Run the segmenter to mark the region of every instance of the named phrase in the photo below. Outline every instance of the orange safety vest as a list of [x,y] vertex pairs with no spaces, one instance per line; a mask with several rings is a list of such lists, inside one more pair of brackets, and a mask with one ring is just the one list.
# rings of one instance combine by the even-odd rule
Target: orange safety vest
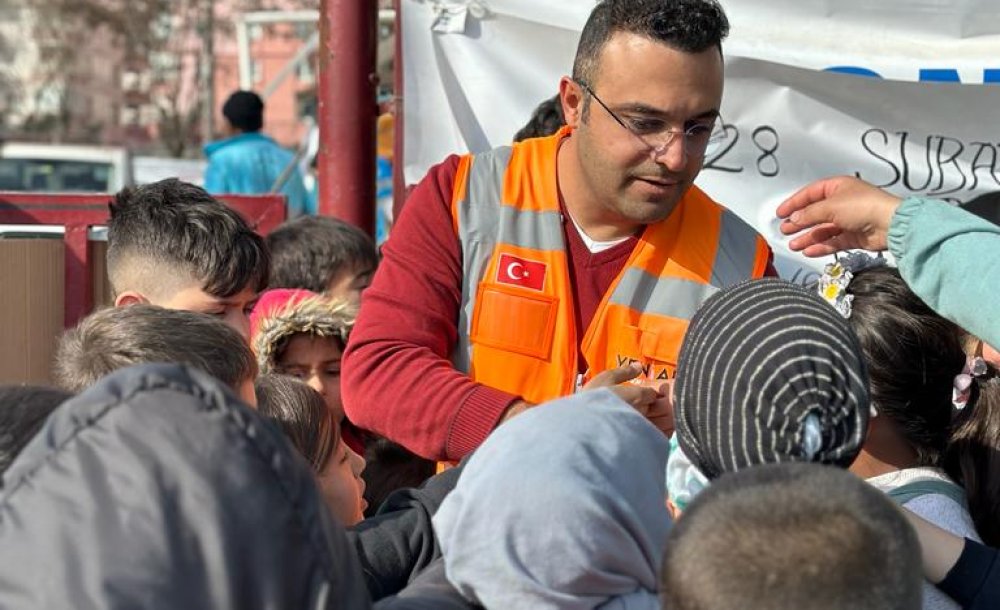
[[460,242],[464,274],[457,343],[452,356],[454,366],[478,382],[538,403],[572,393],[583,380],[577,378],[579,351],[590,367],[587,376],[631,362],[642,363],[646,381],[665,380],[674,375],[679,349],[690,320],[702,302],[719,290],[747,279],[764,276],[771,252],[763,238],[739,217],[713,201],[696,187],[691,187],[666,220],[647,226],[625,265],[604,296],[590,324],[581,337],[574,321],[573,296],[556,181],[556,155],[560,140],[571,132],[566,127],[554,136],[530,140],[460,159],[452,200],[453,224]]

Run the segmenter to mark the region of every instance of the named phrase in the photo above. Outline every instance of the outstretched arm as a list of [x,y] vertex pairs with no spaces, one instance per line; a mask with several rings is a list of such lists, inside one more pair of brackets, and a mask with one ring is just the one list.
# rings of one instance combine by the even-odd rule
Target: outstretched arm
[[840,177],[818,181],[802,189],[780,205],[776,214],[782,219],[781,232],[787,235],[799,234],[788,244],[791,249],[812,257],[824,256],[846,249],[889,250],[896,259],[901,275],[913,292],[939,314],[992,345],[1000,344],[1000,307],[995,306],[996,286],[1000,284],[1000,227],[943,201],[913,197],[902,200],[856,178]]

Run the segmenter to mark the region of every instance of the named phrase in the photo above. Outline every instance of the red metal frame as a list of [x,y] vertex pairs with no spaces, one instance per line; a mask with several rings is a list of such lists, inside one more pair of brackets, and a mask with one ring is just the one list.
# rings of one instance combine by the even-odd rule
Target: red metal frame
[[[93,300],[88,241],[88,231],[91,227],[106,225],[109,217],[109,205],[112,195],[101,194],[29,193],[0,191],[0,224],[36,224],[65,226],[65,299],[64,322],[67,327],[73,326],[93,308]],[[240,213],[258,233],[264,236],[285,220],[286,205],[284,195],[222,195],[218,198]]]

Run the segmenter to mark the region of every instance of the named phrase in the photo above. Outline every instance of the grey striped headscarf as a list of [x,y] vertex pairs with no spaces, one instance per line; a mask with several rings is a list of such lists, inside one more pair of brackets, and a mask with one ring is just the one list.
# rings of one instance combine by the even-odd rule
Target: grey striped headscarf
[[713,296],[704,303],[692,320],[680,352],[675,389],[676,440],[689,459],[708,479],[757,464],[796,461],[808,461],[847,466],[854,460],[864,440],[869,414],[868,376],[859,342],[845,320],[821,298],[785,281],[770,278],[741,283]]

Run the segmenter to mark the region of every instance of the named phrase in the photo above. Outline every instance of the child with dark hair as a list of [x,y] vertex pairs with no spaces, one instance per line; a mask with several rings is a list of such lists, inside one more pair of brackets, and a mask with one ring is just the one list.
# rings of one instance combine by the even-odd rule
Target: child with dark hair
[[340,425],[334,418],[320,394],[297,379],[285,375],[267,374],[260,377],[255,385],[258,410],[276,422],[302,456],[307,460],[315,474],[324,502],[345,526],[355,525],[363,519],[366,503],[363,497],[365,484],[360,475],[366,462],[343,442]]
[[[957,535],[979,540],[968,510],[965,491],[944,471],[942,458],[947,446],[953,407],[952,398],[955,375],[961,373],[966,360],[959,328],[934,312],[910,290],[896,269],[885,266],[861,253],[849,255],[828,266],[820,281],[820,290],[853,328],[859,339],[869,371],[873,413],[865,442],[851,470],[904,507],[934,524]],[[924,609],[957,608],[942,592],[928,583],[925,587]]]
[[[348,301],[331,299],[307,290],[274,289],[263,293],[251,315],[252,332],[251,345],[257,359],[261,374],[277,373],[297,378],[319,393],[338,424],[345,418],[340,393],[340,361],[356,316],[357,307]],[[357,452],[360,439],[352,439],[349,443]]]
[[565,119],[563,115],[561,98],[557,93],[556,95],[540,103],[533,112],[527,124],[522,127],[514,136],[514,141],[517,142],[532,138],[549,136],[554,134],[565,125]]
[[335,299],[305,290],[274,289],[264,292],[252,315],[252,345],[262,373],[278,373],[296,377],[320,393],[338,425],[342,426],[342,435],[352,451],[364,456],[368,464],[364,476],[367,483],[366,494],[370,517],[387,496],[395,490],[419,485],[434,473],[434,463],[416,457],[393,443],[376,441],[368,448],[365,434],[345,419],[340,390],[340,374],[341,358],[356,316],[357,304],[348,300]]
[[955,407],[949,437],[941,462],[946,473],[964,489],[969,511],[977,533],[985,543],[993,547],[1000,547],[1000,371],[978,356],[972,358],[963,373],[957,376],[954,383]]
[[171,309],[180,309],[216,315],[245,336],[249,335],[248,315],[259,292],[267,285],[270,259],[264,241],[239,214],[211,196],[202,188],[172,178],[155,183],[124,189],[116,195],[111,205],[108,232],[107,268],[116,306],[147,303]]
[[11,386],[0,386],[0,476],[4,473],[19,453],[35,435],[51,412],[63,402],[73,395],[59,389],[37,386]]
[[65,332],[60,339],[55,359],[54,374],[60,386],[74,392],[81,392],[111,372],[137,364],[154,363],[176,363],[189,365],[211,375],[228,386],[250,405],[255,404],[253,382],[257,374],[257,364],[244,338],[221,320],[205,314],[138,304],[127,307],[103,309],[87,316],[75,327]]
[[813,464],[787,463],[757,466],[722,476],[693,502],[668,537],[663,567],[662,590],[663,610],[710,610],[736,608],[747,610],[919,610],[921,593],[920,549],[915,533],[898,509],[886,497],[851,474],[840,469]]
[[741,283],[710,298],[695,314],[681,348],[674,391],[676,431],[667,468],[668,493],[675,514],[713,480],[723,474],[766,463],[815,462],[848,468],[862,446],[869,415],[868,377],[858,341],[845,321],[818,297],[793,284],[774,278]]
[[354,226],[335,218],[306,216],[287,221],[269,234],[266,239],[272,262],[269,288],[303,289],[325,294],[333,298],[350,299],[360,303],[360,294],[370,283],[378,263],[377,251],[370,237]]
[[45,610],[60,608],[230,610],[304,609],[321,610],[369,610],[371,606],[357,559],[323,500],[308,468],[280,432],[260,414],[238,400],[216,380],[196,369],[176,364],[147,364],[117,371],[54,411],[39,433],[4,474],[5,486],[0,496],[0,609]]

